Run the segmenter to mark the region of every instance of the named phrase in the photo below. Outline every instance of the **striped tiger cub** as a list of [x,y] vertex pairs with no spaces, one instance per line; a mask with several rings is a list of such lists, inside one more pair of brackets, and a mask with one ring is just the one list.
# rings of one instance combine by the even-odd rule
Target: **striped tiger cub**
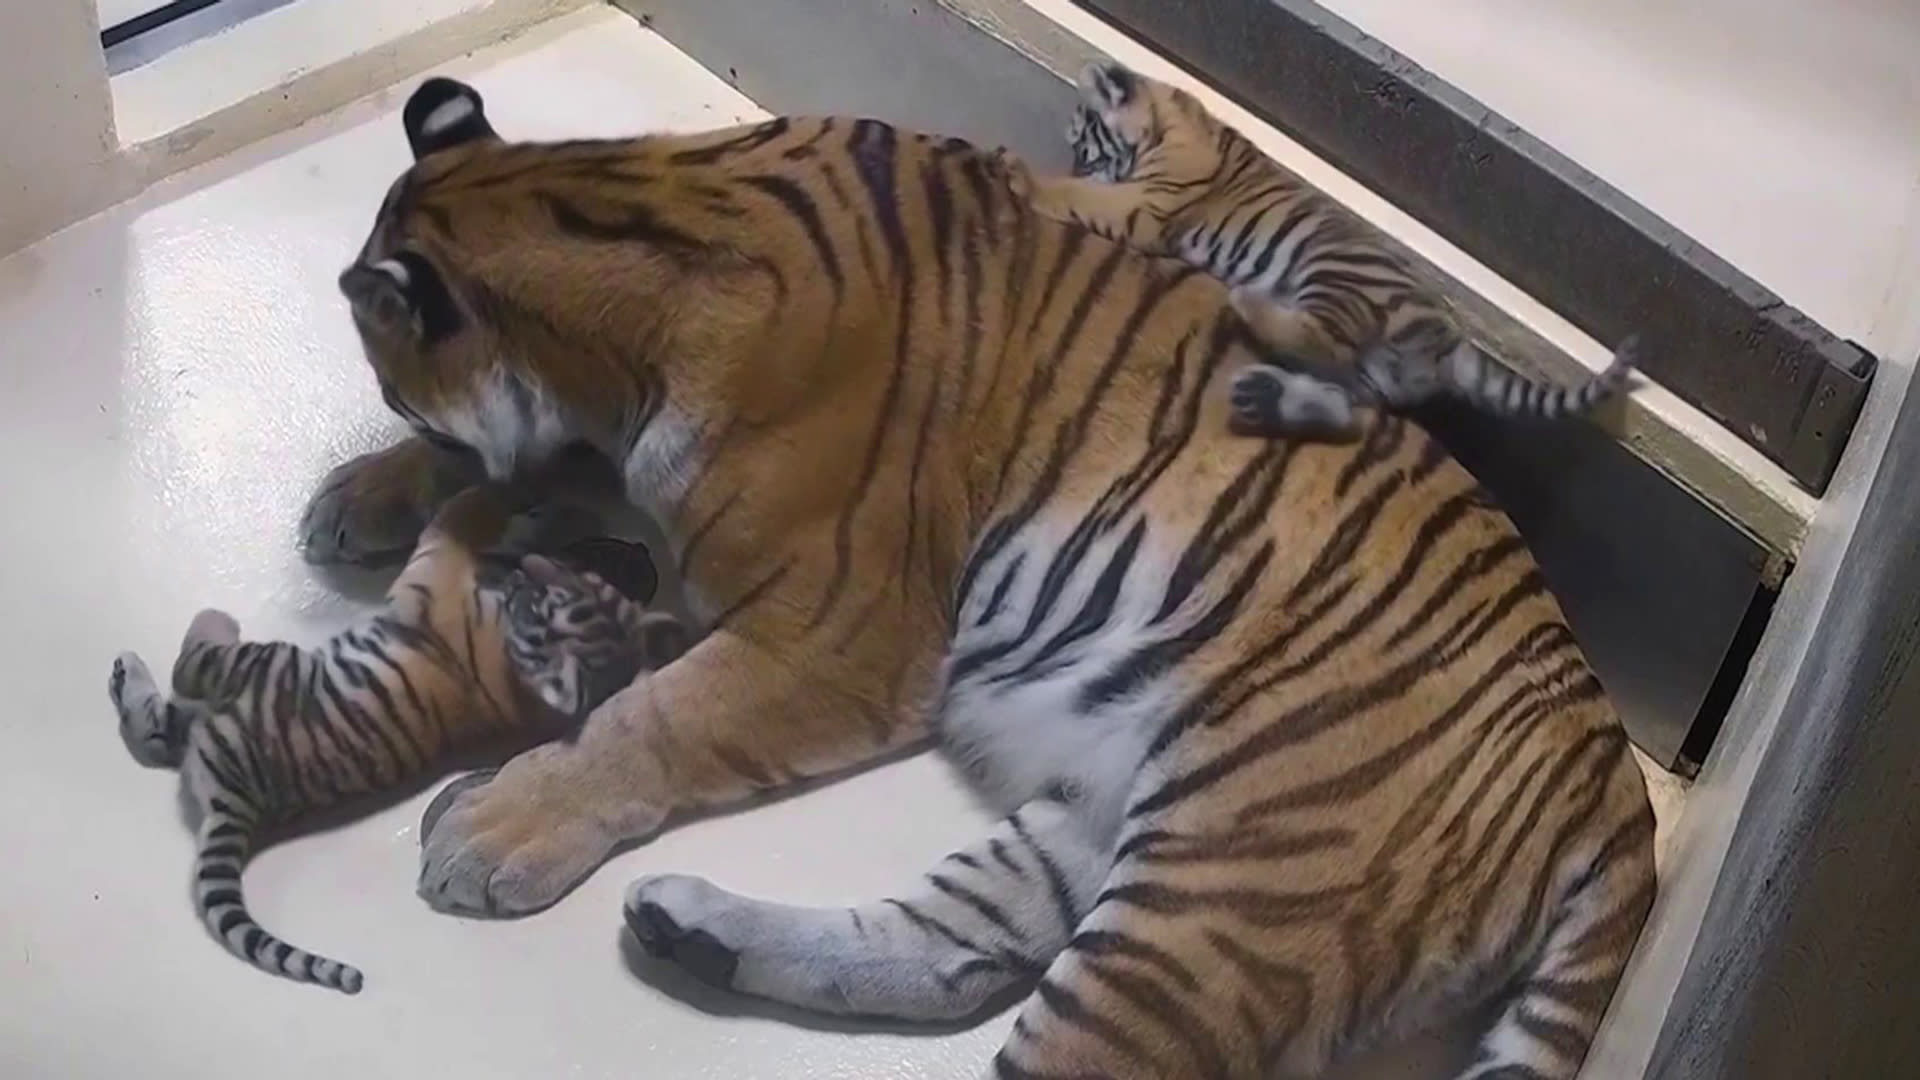
[[503,538],[514,503],[483,485],[450,500],[424,535],[381,609],[315,649],[280,642],[242,643],[235,619],[217,610],[202,611],[190,622],[173,668],[171,698],[162,691],[140,656],[125,652],[113,664],[108,687],[126,747],[141,764],[180,769],[200,819],[194,873],[196,901],[204,923],[231,953],[266,971],[354,994],[362,988],[360,970],[292,946],[258,925],[246,908],[240,878],[260,831],[353,797],[392,790],[421,774],[441,756],[491,737],[556,734],[638,673],[665,663],[686,647],[682,625],[669,615],[642,610],[601,577],[532,555],[518,568],[482,553]]
[[1637,337],[1624,339],[1607,369],[1568,386],[1546,385],[1508,371],[1464,338],[1444,299],[1422,286],[1405,261],[1382,245],[1374,229],[1223,123],[1185,91],[1110,62],[1088,66],[1079,81],[1081,100],[1067,129],[1075,160],[1070,177],[1040,177],[1015,167],[1016,186],[1040,212],[1205,270],[1231,287],[1231,304],[1268,343],[1288,354],[1288,362],[1247,365],[1233,376],[1230,424],[1239,433],[1262,437],[1354,438],[1361,429],[1355,405],[1407,409],[1446,393],[1480,410],[1508,418],[1555,420],[1587,414],[1628,385],[1638,362]]
[[451,795],[422,822],[421,893],[443,910],[500,915],[541,911],[624,846],[651,838],[678,812],[720,806],[874,761],[930,735],[1003,818],[901,892],[850,907],[806,907],[747,897],[689,875],[646,876],[627,889],[623,916],[642,945],[715,985],[821,1012],[927,1020],[973,1016],[1015,991],[1026,1000],[992,1067],[998,1077],[1246,1078],[1315,1073],[1365,1044],[1501,1003],[1469,1078],[1573,1076],[1653,902],[1653,816],[1624,731],[1524,540],[1473,478],[1415,423],[1374,410],[1353,443],[1237,437],[1226,428],[1230,374],[1266,355],[1213,276],[1032,212],[991,154],[962,141],[847,117],[780,117],[727,130],[546,143],[501,138],[472,86],[433,78],[414,91],[401,120],[416,160],[391,184],[341,285],[371,368],[418,436],[342,466],[309,513],[320,553],[370,549],[418,514],[449,439],[505,478],[580,440],[620,465],[629,498],[655,511],[707,636],[590,713],[576,738],[538,746]]

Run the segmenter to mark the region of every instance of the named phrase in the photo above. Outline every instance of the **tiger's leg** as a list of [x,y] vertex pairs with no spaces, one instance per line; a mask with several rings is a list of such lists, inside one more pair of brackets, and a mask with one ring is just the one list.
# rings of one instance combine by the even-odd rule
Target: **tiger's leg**
[[422,824],[423,850],[418,892],[436,909],[515,916],[547,907],[594,869],[619,845],[653,834],[669,812],[729,801],[867,761],[921,734],[923,728],[909,713],[896,714],[871,703],[883,694],[842,691],[802,656],[777,655],[728,628],[714,631],[679,658],[616,694],[589,715],[576,740],[548,743],[520,754],[490,777],[454,782],[462,789],[432,806]]
[[409,437],[393,446],[358,457],[331,469],[309,501],[299,526],[304,557],[314,564],[383,564],[397,562],[406,556],[440,504],[448,497],[485,477],[478,461],[439,449],[417,437]]
[[143,766],[178,769],[183,761],[192,724],[203,707],[195,703],[170,700],[155,680],[150,670],[137,654],[128,651],[114,660],[109,680],[109,695],[117,713],[120,735],[131,756]]
[[1499,1017],[1481,1041],[1474,1060],[1459,1080],[1570,1080],[1577,1076],[1649,913],[1655,894],[1651,816],[1630,821],[1603,848],[1588,877],[1573,889],[1536,960],[1518,979]]
[[944,859],[913,895],[852,908],[806,908],[748,899],[691,876],[671,875],[642,878],[628,887],[625,919],[642,946],[714,986],[819,1012],[921,1020],[958,1019],[975,1013],[1000,991],[1035,978],[1067,942],[1102,878],[1109,854],[1069,806],[1057,801],[1035,800],[1001,823],[982,843]]
[[1157,1080],[1206,1075],[1231,1080],[1264,1080],[1277,1075],[1319,1075],[1328,1061],[1327,1014],[1338,1008],[1340,995],[1318,977],[1338,964],[1338,939],[1325,924],[1286,934],[1273,929],[1311,904],[1316,885],[1281,873],[1223,880],[1216,868],[1195,862],[1145,869],[1122,862],[1116,866],[1072,941],[1054,961],[1022,1008],[988,1075],[1007,1080],[1035,1077],[1122,1077]]
[[1036,175],[1026,164],[1001,151],[1013,194],[1042,216],[1055,221],[1082,225],[1099,234],[1155,253],[1173,254],[1163,249],[1161,220],[1145,211],[1148,194],[1139,183],[1112,183],[1090,178]]
[[171,674],[172,689],[176,698],[215,703],[225,701],[239,692],[246,678],[247,650],[240,643],[240,631],[237,621],[227,613],[216,609],[204,609],[195,615],[184,633]]

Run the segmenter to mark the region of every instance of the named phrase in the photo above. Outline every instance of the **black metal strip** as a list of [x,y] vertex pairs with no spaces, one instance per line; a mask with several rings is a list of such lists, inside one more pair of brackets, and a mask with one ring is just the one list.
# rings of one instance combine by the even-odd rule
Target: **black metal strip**
[[168,3],[129,20],[103,29],[100,36],[103,49],[111,48],[125,41],[220,2],[222,0],[173,0]]
[[1763,452],[1815,495],[1823,492],[1865,399],[1877,361],[1870,353],[1836,336],[1631,199],[1451,85],[1309,0],[1210,0],[1198,5],[1153,0],[1077,0],[1086,7],[1185,66],[1417,218],[1605,344],[1638,331],[1647,344],[1646,371]]
[[116,76],[149,63],[175,50],[231,28],[269,11],[296,2],[292,0],[183,0],[110,28],[102,36],[109,74]]

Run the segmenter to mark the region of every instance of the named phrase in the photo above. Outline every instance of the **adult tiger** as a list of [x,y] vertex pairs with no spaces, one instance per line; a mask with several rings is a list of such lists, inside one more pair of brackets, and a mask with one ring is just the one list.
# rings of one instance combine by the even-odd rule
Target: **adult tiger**
[[[431,79],[409,101],[403,119],[418,161],[394,184],[342,286],[389,402],[431,440],[460,442],[500,475],[580,439],[622,464],[629,490],[667,524],[709,636],[590,715],[576,741],[535,749],[459,795],[425,830],[421,892],[445,909],[522,913],[547,905],[624,842],[650,835],[669,813],[866,761],[931,729],[1009,817],[986,841],[943,862],[911,896],[851,910],[806,910],[750,901],[686,877],[642,879],[629,892],[626,917],[641,941],[718,984],[816,1009],[907,1017],[963,1016],[1013,984],[1038,982],[995,1066],[1000,1076],[1249,1076],[1316,1069],[1364,1042],[1436,1020],[1514,986],[1470,1076],[1574,1074],[1653,898],[1652,816],[1623,732],[1519,536],[1466,473],[1416,426],[1381,415],[1350,445],[1271,443],[1226,433],[1226,375],[1257,354],[1218,281],[1027,212],[989,154],[870,120],[788,118],[702,135],[543,144],[502,142],[469,86]],[[394,543],[367,523],[422,515],[435,451],[418,440],[345,466],[309,517],[319,557]]]

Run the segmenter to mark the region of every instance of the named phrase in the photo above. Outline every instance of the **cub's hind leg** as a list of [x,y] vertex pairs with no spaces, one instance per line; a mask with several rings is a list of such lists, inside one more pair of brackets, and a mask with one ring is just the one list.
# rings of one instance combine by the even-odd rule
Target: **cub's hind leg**
[[170,700],[155,680],[145,662],[135,653],[127,651],[114,659],[109,679],[109,695],[118,716],[119,734],[132,757],[143,766],[177,769],[182,763],[194,714],[191,706]]
[[1002,991],[1033,979],[1070,939],[1104,871],[1107,855],[1066,803],[1036,799],[1002,822],[985,841],[940,862],[913,895],[852,908],[805,908],[752,900],[725,891],[701,879],[675,875],[640,879],[629,888],[625,919],[643,946],[713,985],[819,1012],[924,1020],[957,1019],[976,1012]]
[[136,653],[126,652],[115,658],[109,678],[109,695],[118,715],[120,736],[132,756],[142,765],[177,769],[181,764],[193,722],[205,712],[204,702],[224,699],[217,684],[223,682],[231,668],[229,647],[238,642],[238,624],[226,613],[208,608],[194,617],[184,635],[174,669],[174,696],[170,698],[157,682],[146,664]]

